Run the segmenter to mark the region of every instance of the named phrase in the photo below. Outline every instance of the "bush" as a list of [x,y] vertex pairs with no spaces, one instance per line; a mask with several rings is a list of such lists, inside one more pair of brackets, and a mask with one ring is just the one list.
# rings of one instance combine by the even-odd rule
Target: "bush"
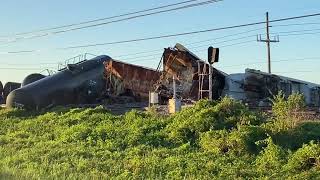
[[278,132],[272,133],[271,131],[270,133],[275,143],[280,146],[286,149],[289,149],[294,151],[302,147],[304,145],[302,144],[307,144],[311,141],[319,141],[320,139],[320,123],[316,122],[305,122],[299,124],[295,127],[291,129],[285,130]]
[[305,100],[303,95],[301,94],[296,93],[291,95],[286,99],[284,93],[281,91],[273,98],[272,103],[272,114],[273,112],[275,118],[274,121],[274,125],[275,125],[274,129],[277,131],[289,129],[294,127],[298,124],[296,123],[300,121],[304,118],[298,113],[304,110],[305,106]]
[[266,146],[263,151],[260,152],[255,161],[256,168],[258,173],[263,176],[268,175],[273,175],[273,174],[281,172],[282,167],[283,165],[286,161],[286,155],[284,150],[280,147],[275,144],[274,143],[271,137],[259,142],[262,143],[266,144]]
[[236,129],[241,126],[254,125],[258,125],[262,123],[262,121],[259,115],[255,113],[249,111],[249,109],[239,102],[233,99],[226,97],[221,100],[221,102],[217,102],[201,101],[192,108],[187,108],[176,114],[172,117],[171,122],[167,127],[167,131],[169,135],[169,139],[176,143],[184,143],[191,142],[191,144],[195,144],[201,133],[214,130],[219,130],[228,129],[226,130]]
[[[85,109],[66,109],[58,108],[49,112],[42,112],[31,115],[27,112],[19,110],[0,110],[0,179],[103,179],[107,177],[113,179],[288,179],[292,178],[305,179],[319,179],[319,146],[320,122],[301,123],[290,129],[273,130],[274,125],[264,124],[264,118],[257,113],[251,111],[242,104],[229,98],[225,98],[218,102],[201,101],[194,106],[172,116],[162,116],[152,112],[146,112],[132,111],[117,117],[101,107]],[[308,143],[313,139],[315,143]]]
[[262,128],[253,126],[251,127],[245,127],[238,130],[234,130],[230,131],[226,130],[211,131],[203,133],[201,136],[199,144],[205,150],[210,152],[223,154],[227,153],[231,153],[237,155],[248,155],[260,153],[261,147],[257,146],[256,142],[265,139],[267,136],[265,132]]
[[303,147],[299,149],[294,153],[293,153],[289,159],[287,166],[286,164],[286,169],[295,173],[312,169],[313,168],[314,168],[320,171],[320,144],[316,144],[316,143],[312,141],[308,144],[303,145]]

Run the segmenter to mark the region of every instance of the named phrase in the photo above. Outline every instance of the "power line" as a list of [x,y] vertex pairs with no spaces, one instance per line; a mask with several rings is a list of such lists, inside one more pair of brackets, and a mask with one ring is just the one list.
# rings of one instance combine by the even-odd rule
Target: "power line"
[[293,36],[306,35],[310,35],[319,34],[320,32],[319,30],[319,32],[315,32],[305,33],[298,33],[292,34],[282,35],[282,37],[285,36]]
[[[73,46],[62,48],[57,48],[60,49],[73,49],[77,48],[90,47],[108,45],[121,44],[126,43],[144,41],[158,39],[160,39],[172,37],[182,36],[196,34],[204,33],[208,32],[225,30],[251,26],[258,25],[266,23],[265,21],[261,21],[261,22],[248,23],[246,24],[236,25],[218,28],[209,29],[205,30],[196,31],[181,33],[165,35],[152,37],[142,38],[135,39],[129,40],[120,41],[105,43],[89,44],[87,45]],[[306,18],[309,17],[320,16],[320,13],[315,13],[317,14],[313,14],[298,16],[285,18],[272,20],[268,22],[275,22],[286,21],[296,19]]]
[[[251,23],[236,25],[223,27],[210,29],[195,31],[181,33],[164,35],[149,37],[135,39],[118,41],[112,42],[101,43],[82,45],[65,47],[61,48],[56,48],[53,50],[65,50],[81,48],[90,47],[91,47],[120,44],[136,42],[145,41],[151,40],[168,38],[173,37],[183,36],[197,34],[210,32],[217,31],[232,29],[245,27],[258,25],[266,23],[265,21],[262,21],[258,22]],[[288,21],[291,20],[300,19],[310,17],[320,16],[320,13],[316,13],[314,14],[304,15],[278,19],[272,20],[268,22],[274,22]],[[30,52],[34,52],[39,51],[41,50],[28,50],[26,51],[19,51],[7,52],[7,54],[12,54]]]
[[0,68],[2,70],[43,70],[43,68]]
[[318,72],[320,71],[306,70],[300,70],[302,71],[298,70],[300,71],[288,71],[284,72],[286,71],[282,72],[273,72],[275,73],[279,73],[277,74],[282,73],[311,73]]
[[[229,47],[238,45],[251,43],[253,42],[257,42],[252,40],[251,40],[249,41],[245,41],[237,43],[234,43],[222,46],[218,46],[221,48]],[[155,60],[154,58],[149,58],[147,59],[141,59],[133,61],[129,61],[131,62],[135,62],[150,61]],[[207,51],[207,49],[202,49],[200,50],[195,50],[191,52],[196,52]],[[129,59],[122,59],[122,61],[131,60]],[[163,54],[156,54],[160,56],[161,55]],[[145,56],[145,57],[149,57],[149,56]],[[137,59],[139,58],[135,58],[133,59]],[[154,56],[156,56],[155,54]],[[151,57],[151,54],[150,56]]]
[[[57,34],[73,31],[100,26],[109,24],[114,23],[135,19],[143,17],[148,16],[159,14],[167,12],[175,11],[183,9],[185,9],[193,7],[201,6],[221,1],[223,0],[207,0],[207,1],[191,4],[185,5],[183,6],[170,9],[153,12],[143,14],[129,17],[124,18],[95,24],[83,26],[69,29],[56,31],[52,32],[45,33],[45,34],[28,37],[22,39],[30,39],[47,36]],[[145,12],[152,11],[150,10],[149,10]],[[187,2],[191,2],[193,1],[189,1]],[[136,14],[138,13],[134,13],[132,14]],[[13,41],[11,42],[15,42],[17,41]],[[166,6],[169,7],[171,6]],[[131,14],[133,13],[128,13]],[[196,0],[192,0],[194,1]]]
[[205,42],[212,41],[225,38],[234,36],[244,34],[251,32],[252,32],[264,29],[265,28],[256,28],[258,29],[254,29],[246,31],[245,31],[238,33],[228,35],[220,37],[208,39],[194,42],[192,43],[187,43],[186,45],[198,44],[199,43]]
[[[320,33],[318,31],[314,33],[302,33],[296,34],[298,33],[292,34],[284,34],[285,33],[303,32],[307,32],[316,30],[320,30],[320,29],[311,29],[307,30],[290,31],[282,32],[276,32],[271,34],[283,34],[285,35],[280,35],[283,36],[291,36],[295,35],[312,34],[316,34]],[[248,38],[257,36],[255,35],[248,35],[250,36],[245,36],[228,40],[216,42],[214,42],[214,44],[218,44],[233,41]],[[233,35],[244,34],[242,33],[236,33],[238,34],[229,35],[217,38],[200,41],[184,44],[186,45],[199,43],[198,42],[214,41],[212,40],[220,39],[233,36]],[[126,58],[125,60],[137,59],[139,58],[150,57],[160,55],[163,53],[155,53],[157,54],[152,54],[141,56],[130,58]],[[150,51],[145,51],[143,52],[137,53],[124,55],[120,56],[115,56],[118,57],[126,56],[130,55],[143,54],[147,53]],[[194,46],[190,46],[190,48],[194,48],[205,47],[210,45],[212,44],[205,44],[207,45]],[[243,44],[249,42],[256,42],[254,41],[249,40],[249,41],[240,42],[240,44]],[[223,46],[218,46],[221,48],[235,45],[233,44],[229,45]],[[153,50],[149,52],[157,52],[160,50]],[[235,43],[236,46],[239,43]],[[258,28],[260,29],[255,29],[258,30],[263,28]],[[250,32],[252,31],[248,31],[246,32]],[[206,48],[205,50],[207,50]],[[196,50],[195,52],[197,52]]]
[[[151,61],[155,60],[154,58],[150,59],[150,58],[145,59],[141,59],[139,58],[150,57],[159,56],[163,54],[161,53],[156,53],[158,54],[153,54],[135,57],[131,58],[123,59],[121,60],[125,61],[137,59],[139,60],[131,61],[129,62],[134,62]],[[225,66],[220,67],[220,68],[224,68],[240,66],[246,65],[259,64],[264,64],[267,62],[255,62],[257,61],[245,64],[240,64]],[[237,43],[230,44],[222,46],[218,46],[221,48],[229,47],[238,45],[250,43],[254,42],[256,41],[248,40],[250,41],[245,41]],[[309,60],[320,59],[320,57],[315,57],[317,58],[312,58],[294,59],[278,60],[272,61],[275,62],[295,61],[297,60]],[[44,65],[50,65],[59,64],[57,63],[48,63],[30,64],[5,64],[1,63],[1,65]],[[239,39],[243,39],[245,37],[241,37],[243,38],[240,38],[229,40],[218,42],[216,42],[217,44],[231,41]],[[123,55],[123,56],[140,54],[145,53],[152,52],[150,51],[146,51],[138,53]],[[308,34],[312,34],[310,33],[302,33],[298,34],[294,34],[282,35],[285,36],[297,35]],[[206,49],[200,49],[202,50],[196,50],[192,52],[199,52],[208,50]],[[317,33],[311,33],[313,34],[320,33],[320,32],[315,32]],[[204,46],[199,46],[195,48],[203,47]],[[253,35],[251,36],[246,36],[248,37],[252,37]],[[4,69],[8,69],[6,68],[1,68]],[[195,43],[191,43],[189,44],[193,44]],[[159,50],[154,50],[157,51]]]
[[[284,62],[299,61],[304,61],[315,60],[319,60],[320,62],[320,57],[311,57],[307,58],[303,58],[285,59],[274,60],[273,62]],[[237,64],[225,66],[218,67],[221,68],[237,67],[241,66],[254,65],[262,64],[266,64],[268,62],[264,62],[261,60],[256,60],[258,61],[253,61],[249,63],[239,64]]]
[[[140,59],[141,58],[159,56],[163,54],[161,53],[158,53],[154,54],[150,54],[142,56],[135,57],[123,59],[121,60],[126,61],[135,62],[150,61],[155,59],[153,59],[147,58],[149,59]],[[238,33],[236,33],[219,37],[215,38],[207,39],[210,40],[214,40],[221,39],[238,35],[254,31],[261,29],[260,27],[259,29],[255,29]],[[36,65],[48,65],[59,64],[57,63],[48,63],[30,64],[15,64],[9,63],[11,64],[5,63],[0,63],[2,65],[14,66],[21,65],[25,65],[29,66]],[[146,53],[151,52],[159,52],[159,49],[152,51],[147,51],[136,53],[124,55],[118,56],[115,57],[121,57],[130,55],[134,55]],[[242,38],[238,38],[224,41],[214,42],[217,43],[223,43],[240,39],[242,39],[245,37],[240,37]],[[195,44],[201,42],[199,41],[195,42],[189,43],[187,44]],[[253,37],[253,35],[249,36],[245,36],[248,37]],[[200,41],[203,42],[208,41],[206,40],[204,41]],[[239,43],[242,44],[243,42]],[[138,59],[139,60],[136,60],[134,59]],[[134,60],[136,61],[130,61],[133,60]],[[226,45],[229,46],[231,45]],[[204,46],[199,46],[202,47]],[[193,47],[192,45],[191,47]],[[198,48],[197,46],[196,48]]]
[[[182,43],[185,45],[191,45],[200,43],[205,42],[217,40],[226,38],[235,36],[243,34],[250,32],[251,32],[255,31],[260,30],[265,28],[257,28],[259,29],[254,29],[246,31],[241,31],[243,32],[231,34],[219,37],[207,39],[199,41],[197,41],[190,43]],[[136,53],[125,54],[123,55],[116,56],[114,57],[120,58],[122,57],[136,55],[143,54],[155,52],[159,52],[160,47],[159,49],[150,50],[148,51],[144,51]]]
[[47,65],[56,65],[58,64],[53,62],[51,63],[47,62],[49,63],[6,63],[0,62],[0,65],[3,66],[3,65],[8,66],[19,66],[17,65],[22,66],[32,66]]
[[[253,37],[255,37],[255,35],[248,35],[250,36],[245,36],[237,38],[227,40],[218,42],[214,42],[214,44],[218,44],[223,43],[234,41],[248,38]],[[204,45],[194,46],[190,46],[193,48],[208,47],[208,44]],[[219,46],[222,47],[224,46]]]
[[197,1],[200,1],[198,0],[187,0],[189,1],[184,1],[176,3],[165,5],[147,9],[131,12],[118,15],[101,18],[96,19],[92,20],[75,23],[64,25],[47,28],[31,31],[19,33],[17,33],[13,35],[4,35],[0,36],[1,37],[17,36],[22,35],[34,33],[48,31],[53,30],[70,27],[75,26],[97,22],[105,20],[117,18],[127,16],[141,13],[156,10],[166,8],[179,5],[185,4]]
[[320,30],[320,28],[315,28],[317,29],[311,29],[299,30],[289,31],[285,31],[273,33],[270,34],[285,34],[292,33],[303,32],[316,31]]
[[[251,35],[249,36],[248,36],[237,38],[232,39],[223,41],[215,42],[215,44],[219,44],[233,41],[243,39],[250,37],[255,37],[255,35]],[[130,58],[123,59],[125,60],[129,60],[136,59],[140,58],[149,57],[155,56],[162,55],[162,53],[154,53],[156,54],[152,54],[141,56]],[[192,48],[196,49],[202,47],[206,47],[209,45],[202,45],[198,46],[190,46],[190,48]],[[227,47],[228,45],[226,46],[220,46],[223,47]],[[196,44],[194,43],[189,43],[192,44]]]
[[311,22],[307,22],[305,23],[300,23],[288,24],[274,25],[269,26],[272,27],[283,27],[294,26],[298,26],[313,25],[319,25],[320,23],[316,22],[317,23]]
[[[105,20],[117,18],[127,16],[141,13],[165,8],[169,7],[174,6],[185,4],[196,1],[200,1],[198,0],[187,0],[189,1],[184,1],[172,4],[165,5],[147,9],[131,12],[118,15],[101,18],[87,21],[76,23],[69,24],[60,26],[56,26],[54,27],[41,29],[27,32],[17,33],[12,36],[17,36],[22,35],[34,33],[47,31],[59,29],[69,27],[81,25]],[[4,36],[2,35],[1,37],[8,37],[13,35],[8,35]]]
[[[129,15],[137,14],[143,12],[159,9],[177,5],[188,3],[194,1],[199,1],[197,0],[191,0],[189,1],[185,1],[178,3],[162,6],[144,10],[119,15],[103,18],[87,21],[82,22],[78,23],[71,24],[60,26],[53,27],[51,28],[43,29],[32,31],[14,34],[15,35],[9,35],[3,36],[5,35],[0,36],[0,41],[1,43],[1,39],[5,39],[2,37],[6,37],[15,36],[28,34],[40,32],[51,30],[55,30],[57,29],[69,27],[86,24],[94,22],[121,17]],[[320,25],[320,22],[307,22],[303,23],[298,23],[288,24],[272,25],[269,27],[281,27],[296,26],[315,25]],[[198,42],[203,42],[211,40],[209,38],[208,40],[200,41]],[[41,37],[45,35],[43,35],[38,35],[38,37]],[[260,29],[261,28],[254,30],[251,31],[255,31]],[[20,39],[24,39],[22,38],[17,38]]]

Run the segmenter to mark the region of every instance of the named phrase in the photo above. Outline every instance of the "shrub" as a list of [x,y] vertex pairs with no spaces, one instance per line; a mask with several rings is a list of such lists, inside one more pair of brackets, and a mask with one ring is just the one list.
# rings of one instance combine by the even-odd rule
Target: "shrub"
[[319,141],[320,139],[320,123],[316,122],[305,122],[299,124],[295,127],[291,129],[285,130],[279,132],[275,132],[275,133],[270,132],[273,139],[276,144],[284,148],[289,149],[293,151],[295,151],[300,148],[301,148],[303,144],[307,144],[311,141]]
[[[283,129],[277,132],[273,130],[274,126],[262,124],[264,119],[258,114],[250,111],[243,104],[226,97],[219,102],[201,101],[194,106],[172,116],[160,116],[152,112],[144,112],[134,111],[118,116],[112,115],[101,107],[85,109],[58,109],[29,116],[26,112],[18,110],[0,110],[0,179],[103,179],[107,177],[111,179],[252,179],[287,179],[291,178],[304,179],[319,179],[319,146],[316,142],[320,139],[320,122],[314,122],[300,123],[292,129]],[[314,143],[308,143],[313,139]],[[268,139],[267,133],[271,134]]]
[[249,111],[249,109],[239,102],[233,99],[226,97],[221,100],[221,102],[217,102],[201,101],[192,108],[187,108],[178,113],[172,117],[171,123],[168,125],[167,130],[170,139],[177,143],[184,143],[191,142],[193,145],[199,137],[201,133],[206,132],[212,130],[220,130],[225,129],[230,130],[239,128],[240,126],[253,125],[257,125],[262,123],[261,118],[255,113]]
[[274,175],[272,174],[277,173],[281,172],[282,167],[285,162],[286,155],[285,152],[281,147],[276,145],[273,141],[271,137],[257,143],[260,144],[262,143],[266,145],[266,147],[260,153],[257,157],[255,161],[255,164],[257,172],[261,175]]
[[206,132],[202,134],[199,143],[202,148],[207,151],[215,153],[219,153],[223,154],[228,153],[232,153],[236,155],[246,155],[255,154],[260,151],[260,147],[257,146],[256,142],[264,139],[267,137],[265,131],[261,127],[257,127],[251,126],[253,127],[245,127],[238,130],[234,130],[230,131],[226,130],[219,130]]
[[275,130],[277,131],[284,130],[292,128],[296,126],[298,121],[302,120],[303,116],[300,115],[299,112],[304,110],[305,104],[305,100],[303,95],[301,94],[295,93],[291,95],[286,99],[284,94],[281,90],[277,95],[273,97],[272,104],[272,111],[275,118],[274,120]]
[[286,164],[286,169],[288,169],[288,170],[296,173],[297,172],[309,170],[313,168],[315,168],[319,170],[320,172],[320,144],[317,144],[313,141],[308,144],[303,145],[303,147],[299,149],[294,153],[293,153],[289,159],[287,166]]

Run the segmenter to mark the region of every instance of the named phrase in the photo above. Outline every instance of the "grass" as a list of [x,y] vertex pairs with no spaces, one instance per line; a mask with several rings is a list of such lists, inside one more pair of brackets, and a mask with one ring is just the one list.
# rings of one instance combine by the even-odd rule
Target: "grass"
[[171,116],[162,116],[155,113],[132,111],[124,115],[118,116],[114,115],[100,107],[93,109],[71,109],[57,108],[49,112],[36,113],[19,110],[0,110],[0,179],[163,179],[291,179],[320,179],[320,122],[308,122],[298,123],[294,126],[279,126],[280,119],[269,118],[257,112],[252,112],[242,104],[227,97],[220,102],[199,101],[194,107],[186,108],[181,112]]

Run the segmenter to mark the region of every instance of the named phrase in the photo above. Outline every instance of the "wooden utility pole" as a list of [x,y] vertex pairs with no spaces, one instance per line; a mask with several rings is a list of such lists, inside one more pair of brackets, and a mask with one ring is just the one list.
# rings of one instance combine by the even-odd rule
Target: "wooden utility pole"
[[270,45],[270,38],[269,23],[269,14],[267,11],[266,16],[266,26],[267,36],[267,40],[268,56],[268,73],[271,73],[271,60]]
[[260,34],[258,38],[257,36],[257,41],[260,42],[266,42],[267,46],[267,54],[268,58],[267,56],[268,68],[268,73],[271,73],[271,52],[270,43],[273,42],[279,42],[279,37],[277,36],[274,37],[274,40],[270,40],[270,31],[269,27],[270,29],[269,20],[269,14],[267,11],[266,16],[266,39],[262,39],[261,34]]

